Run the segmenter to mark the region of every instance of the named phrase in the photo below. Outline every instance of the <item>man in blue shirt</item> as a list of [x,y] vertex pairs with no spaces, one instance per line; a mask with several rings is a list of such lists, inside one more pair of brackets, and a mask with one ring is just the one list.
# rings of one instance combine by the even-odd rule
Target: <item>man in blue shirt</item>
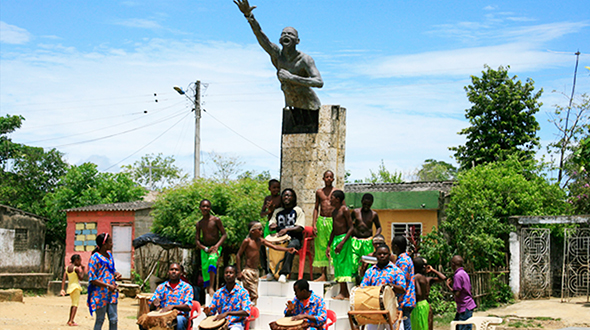
[[224,270],[224,277],[226,285],[215,292],[210,305],[203,310],[208,317],[217,314],[214,320],[219,320],[225,318],[229,321],[228,330],[243,330],[246,318],[249,316],[251,309],[251,301],[248,291],[236,282],[236,267],[232,265],[227,265]]
[[324,300],[313,292],[309,290],[309,284],[307,280],[302,279],[294,282],[294,289],[296,297],[293,301],[288,301],[285,311],[285,316],[293,316],[292,320],[305,320],[310,324],[309,330],[314,330],[323,329],[327,319],[327,311]]
[[176,330],[186,330],[188,323],[188,317],[191,309],[193,297],[193,291],[192,286],[180,279],[181,271],[181,267],[179,263],[174,262],[170,264],[168,275],[169,280],[159,285],[156,290],[150,301],[150,310],[161,309],[160,312],[166,312],[174,309],[178,310]]

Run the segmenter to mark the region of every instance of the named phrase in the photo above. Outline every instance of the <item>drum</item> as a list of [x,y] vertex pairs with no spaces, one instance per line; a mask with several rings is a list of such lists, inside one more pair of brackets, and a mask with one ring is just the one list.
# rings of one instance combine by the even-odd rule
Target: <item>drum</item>
[[[395,322],[397,315],[397,301],[394,293],[392,289],[388,284],[383,286],[359,287],[352,288],[350,296],[350,309],[353,311],[369,311],[373,310],[378,311],[388,310],[391,322]],[[360,315],[349,315],[356,326],[370,324],[388,324],[383,314],[376,314],[372,315],[368,314],[364,314]]]
[[139,301],[139,307],[137,315],[138,320],[140,318],[139,317],[149,312],[149,301],[153,295],[154,294],[148,293],[150,294],[140,294],[136,295],[136,299],[140,300]]
[[[282,251],[278,251],[273,249],[268,249],[267,255],[268,255],[269,268],[275,279],[279,279],[279,272],[286,252]],[[289,235],[278,236],[276,235],[269,235],[264,239],[271,243],[278,246],[287,247],[290,239]]]
[[227,319],[223,319],[215,321],[214,320],[216,316],[210,316],[200,322],[199,327],[200,330],[226,330],[228,329],[228,325],[229,323]]
[[269,325],[272,330],[300,330],[305,329],[309,327],[309,323],[304,320],[292,320],[292,316],[288,316],[290,317],[286,317],[276,320],[278,321],[272,322]]
[[172,311],[165,312],[153,311],[143,315],[138,319],[137,324],[142,326],[143,328],[151,330],[165,330],[174,329],[178,312],[177,310],[170,310]]

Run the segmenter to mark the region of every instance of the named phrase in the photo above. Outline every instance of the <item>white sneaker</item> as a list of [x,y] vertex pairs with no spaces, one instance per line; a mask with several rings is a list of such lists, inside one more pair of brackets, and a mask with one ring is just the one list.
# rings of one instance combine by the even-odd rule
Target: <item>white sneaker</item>
[[283,274],[282,276],[281,274],[278,280],[281,283],[286,283],[287,281],[286,276]]

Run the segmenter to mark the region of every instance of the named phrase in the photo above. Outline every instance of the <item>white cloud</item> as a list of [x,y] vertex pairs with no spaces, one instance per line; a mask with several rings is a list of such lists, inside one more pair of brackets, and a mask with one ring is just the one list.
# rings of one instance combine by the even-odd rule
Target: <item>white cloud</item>
[[150,29],[161,29],[162,27],[159,23],[153,20],[146,19],[132,18],[130,19],[118,20],[113,22],[113,24],[118,25],[129,27],[137,28]]
[[0,21],[0,42],[10,44],[24,44],[30,41],[31,35],[27,30],[13,25],[7,24],[6,22]]

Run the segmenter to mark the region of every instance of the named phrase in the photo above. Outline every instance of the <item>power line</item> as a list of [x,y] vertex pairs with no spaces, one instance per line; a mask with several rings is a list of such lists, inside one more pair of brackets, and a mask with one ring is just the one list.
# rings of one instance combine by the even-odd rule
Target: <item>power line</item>
[[166,119],[157,121],[138,127],[132,129],[117,133],[93,139],[77,142],[60,145],[53,147],[54,148],[80,144],[83,144],[97,141],[124,134],[135,131],[140,129],[158,124],[173,118],[177,117],[183,113],[179,113],[177,114],[172,116]]
[[176,122],[171,126],[155,138],[142,147],[123,159],[107,168],[103,171],[106,171],[115,166],[126,160],[145,148],[157,140],[175,126],[187,117],[190,113],[190,112],[186,114],[180,119],[180,120]]

